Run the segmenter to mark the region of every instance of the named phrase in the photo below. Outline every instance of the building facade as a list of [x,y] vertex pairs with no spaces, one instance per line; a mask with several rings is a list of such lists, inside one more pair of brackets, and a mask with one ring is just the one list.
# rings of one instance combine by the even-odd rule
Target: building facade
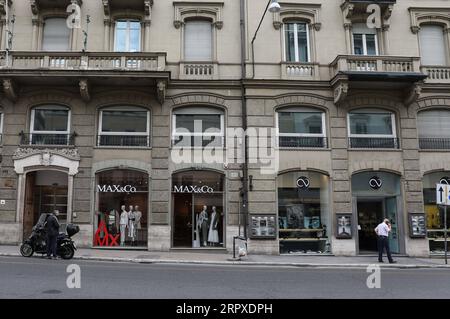
[[[394,224],[390,241],[393,252],[414,256],[426,256],[443,251],[443,209],[436,205],[435,184],[450,182],[450,1],[397,0],[369,1],[336,0],[280,1],[281,11],[267,13],[259,26],[267,1],[251,0],[194,1],[120,0],[87,1],[75,0],[0,0],[0,75],[2,87],[0,98],[0,244],[16,244],[28,236],[40,213],[59,210],[62,223],[74,222],[82,228],[76,239],[79,245],[89,247],[160,250],[187,249],[232,250],[233,236],[246,233],[249,253],[284,254],[295,253],[355,255],[376,251],[373,228],[385,217]],[[238,130],[275,132],[271,152],[278,155],[276,170],[263,170],[269,164],[256,155],[248,138],[232,144],[226,136]],[[210,161],[203,158],[209,146],[224,151],[223,160]]]

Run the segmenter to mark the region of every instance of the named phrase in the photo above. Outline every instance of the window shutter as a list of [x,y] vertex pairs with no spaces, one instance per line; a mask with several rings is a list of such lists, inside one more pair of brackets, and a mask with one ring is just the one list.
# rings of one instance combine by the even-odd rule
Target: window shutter
[[204,21],[190,21],[185,24],[184,37],[184,59],[187,61],[212,61],[212,26],[210,22]]
[[418,123],[419,137],[424,138],[450,138],[450,111],[440,110],[435,110],[431,111],[420,112],[418,115]]
[[423,65],[434,66],[441,66],[446,65],[446,54],[444,37],[443,28],[437,25],[422,25],[419,33],[420,39],[420,43],[422,62]]
[[43,33],[43,44],[42,46],[44,51],[69,51],[70,47],[69,45],[70,35],[70,30],[67,26],[66,19],[62,18],[50,18],[45,20],[44,28]]

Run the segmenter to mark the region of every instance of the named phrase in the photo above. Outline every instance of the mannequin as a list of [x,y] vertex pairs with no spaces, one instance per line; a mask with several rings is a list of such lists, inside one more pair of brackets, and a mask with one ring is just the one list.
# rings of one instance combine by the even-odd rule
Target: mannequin
[[108,230],[111,234],[115,234],[117,233],[117,229],[118,213],[115,209],[113,209],[109,212],[108,217]]
[[120,245],[123,246],[124,246],[125,238],[126,234],[126,230],[128,223],[128,212],[124,209],[126,209],[125,205],[122,205],[121,207],[120,222]]
[[219,219],[219,215],[216,211],[216,207],[214,206],[213,205],[210,220],[210,225],[208,237],[208,241],[212,247],[219,243],[218,227]]
[[128,216],[128,235],[131,239],[132,241],[132,245],[134,246],[136,238],[135,227],[135,217],[134,208],[131,204],[129,207]]
[[209,224],[208,223],[208,219],[207,206],[203,206],[203,210],[197,215],[197,221],[196,226],[199,234],[201,234],[201,241],[203,244],[203,246],[207,246],[207,242],[208,228]]
[[141,228],[141,224],[142,212],[139,210],[139,206],[136,205],[134,208],[134,219],[135,217],[134,226],[134,237],[137,241],[138,239],[138,233]]

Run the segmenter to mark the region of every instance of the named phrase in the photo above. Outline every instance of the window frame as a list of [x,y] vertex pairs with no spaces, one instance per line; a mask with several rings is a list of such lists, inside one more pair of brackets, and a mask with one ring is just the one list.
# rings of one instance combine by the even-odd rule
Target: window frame
[[[40,47],[40,50],[45,51],[44,49],[45,29],[45,24],[46,20],[53,19],[60,19],[67,20],[68,15],[61,15],[55,14],[57,15],[53,15],[43,16],[41,22],[41,26],[39,27],[40,31],[40,35],[37,36],[39,41],[39,36],[40,38],[40,42],[36,45]],[[73,33],[75,29],[73,29],[67,28],[69,29],[68,36],[69,34],[68,41],[68,46],[67,50],[48,50],[45,52],[68,52],[72,51],[73,47],[74,34]]]
[[[282,30],[283,34],[282,38],[283,52],[283,58],[285,62],[292,63],[311,63],[311,48],[310,23],[305,21],[296,21],[288,21],[284,22]],[[307,49],[307,57],[308,55],[307,61],[300,61],[299,55],[298,38],[298,24],[305,24],[306,29]],[[287,61],[286,42],[287,42],[286,35],[286,24],[294,24],[294,43],[295,61]]]
[[181,136],[192,137],[222,137],[221,146],[210,146],[213,147],[219,147],[223,148],[225,145],[225,117],[224,111],[218,109],[217,113],[185,113],[182,115],[193,115],[191,116],[200,115],[210,115],[212,114],[220,116],[220,125],[221,127],[220,132],[214,133],[208,133],[200,132],[202,133],[190,132],[191,133],[183,132],[177,132],[176,119],[177,114],[176,109],[172,114],[172,124],[171,139],[171,143],[172,147],[177,148],[203,148],[208,146],[177,146],[174,142],[176,138]]
[[[373,111],[377,109],[363,109],[366,110],[370,110],[367,112],[358,112],[358,110],[363,110],[361,109],[357,109],[353,111],[349,111],[347,114],[347,127],[348,137],[351,138],[391,138],[395,139],[397,138],[396,119],[395,112],[380,109],[380,112],[375,112]],[[388,135],[389,134],[352,134],[351,132],[351,128],[350,115],[353,114],[359,114],[357,113],[364,114],[381,114],[385,113],[388,114],[388,112],[391,116],[392,130],[392,134]]]
[[[198,17],[200,18],[192,19],[188,19],[184,22],[182,31],[183,41],[181,45],[182,51],[182,60],[185,61],[195,63],[203,63],[201,62],[212,63],[215,59],[216,54],[215,47],[215,37],[216,39],[215,31],[213,26],[213,22],[206,18]],[[194,23],[197,22],[202,22],[210,24],[210,58],[208,59],[201,59],[197,60],[193,59],[187,59],[186,56],[186,25],[190,23]]]
[[[303,108],[299,107],[298,110],[287,111],[283,111],[283,109],[279,110],[276,111],[276,128],[277,136],[296,137],[320,137],[325,138],[327,137],[326,126],[325,112],[321,110],[316,110],[312,108],[311,107],[309,111],[308,108]],[[322,132],[321,134],[317,133],[280,133],[279,113],[321,113]],[[301,109],[305,109],[302,112]],[[289,109],[288,107],[284,110]]]
[[[128,52],[126,53],[135,52],[142,52],[142,28],[141,21],[138,19],[129,18],[125,18],[123,19],[116,19],[114,22],[114,35],[113,52]],[[118,25],[117,27],[118,22],[127,22],[126,34],[125,39],[125,44],[126,48],[125,51],[119,51],[116,46],[117,44],[117,38]],[[132,29],[130,27],[130,23],[133,22],[138,22],[140,26],[139,29],[139,42],[138,47],[140,48],[136,51],[130,51],[130,38],[131,40],[130,34]]]
[[375,52],[376,50],[375,56],[379,56],[380,54],[378,37],[378,33],[376,31],[372,33],[362,32],[364,31],[357,27],[352,30],[351,35],[352,49],[352,53],[353,55],[357,55],[355,52],[355,41],[354,36],[357,35],[362,35],[363,49],[363,54],[357,56],[372,56],[374,55],[369,55],[367,51],[367,35],[373,35],[375,40]]
[[[445,34],[445,26],[444,26],[439,23],[433,23],[433,21],[429,22],[420,24],[420,30],[418,31],[417,38],[418,43],[419,47],[419,52],[421,64],[424,66],[443,67],[448,67],[450,63],[450,56],[449,58],[450,50],[450,43],[448,43],[450,40],[447,40]],[[443,36],[442,40],[443,40],[442,44],[444,51],[444,64],[440,65],[434,65],[424,64],[423,61],[424,56],[423,53],[423,41],[421,40],[423,32],[423,27],[430,27],[428,26],[434,27],[438,27],[441,29]]]
[[[71,120],[71,109],[68,107],[60,105],[40,105],[42,106],[37,106],[33,108],[32,108],[31,112],[30,121],[30,135],[36,134],[63,135],[70,135],[71,126],[70,128]],[[35,130],[34,126],[35,122],[35,118],[36,110],[64,110],[68,112],[67,121],[67,130],[65,131],[43,131]],[[31,137],[30,140],[32,140]]]
[[[110,136],[145,136],[149,137],[151,128],[150,121],[151,119],[150,114],[150,110],[143,107],[133,106],[127,106],[112,106],[103,108],[99,111],[98,130],[98,137],[107,135]],[[146,112],[146,132],[102,132],[103,116],[104,111],[120,111],[124,112],[125,111]],[[136,147],[134,146],[118,146],[121,147]],[[96,143],[100,146],[110,146],[108,145],[100,145],[100,143]],[[151,145],[147,145],[148,148]]]

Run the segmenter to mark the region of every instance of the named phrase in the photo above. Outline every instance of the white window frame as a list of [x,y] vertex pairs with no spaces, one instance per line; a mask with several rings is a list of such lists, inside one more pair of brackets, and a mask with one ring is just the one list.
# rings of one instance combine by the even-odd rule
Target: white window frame
[[[71,112],[70,108],[64,106],[52,105],[47,106],[43,105],[43,106],[34,107],[31,111],[30,133],[30,137],[29,142],[31,146],[33,139],[33,135],[46,135],[44,134],[53,135],[64,135],[68,136],[70,134]],[[67,130],[65,131],[39,131],[34,129],[35,115],[35,111],[37,110],[64,110],[68,112],[67,123]]]
[[[129,107],[124,106],[122,107],[113,106],[111,107],[107,107],[100,110],[99,115],[98,137],[97,142],[97,147],[112,147],[112,145],[100,145],[101,136],[147,136],[147,146],[143,147],[150,147],[150,138],[149,140],[150,134],[150,110],[144,108],[138,107],[129,106]],[[147,117],[146,132],[102,132],[103,116],[103,111],[128,111],[145,112],[147,113]],[[143,146],[113,146],[120,148],[132,148],[141,147]]]
[[[283,35],[282,40],[284,59],[285,62],[298,63],[310,63],[311,61],[311,57],[310,34],[310,27],[308,22],[304,22],[300,21],[296,22],[294,21],[291,21],[283,23]],[[304,23],[306,27],[307,43],[307,48],[308,58],[306,62],[300,61],[299,57],[298,36],[298,24],[301,24]],[[295,61],[287,61],[286,42],[286,25],[289,24],[294,24],[294,43]]]
[[213,137],[222,137],[220,146],[205,146],[208,147],[224,147],[225,130],[224,126],[225,124],[223,111],[222,113],[216,113],[190,113],[192,114],[187,113],[183,113],[183,115],[209,115],[213,114],[216,115],[220,115],[220,125],[221,127],[220,132],[214,133],[197,133],[177,132],[176,119],[177,113],[173,113],[172,118],[172,147],[177,148],[205,148],[202,146],[178,146],[173,143],[177,137],[200,137],[204,138]]
[[[68,34],[69,36],[67,40],[68,40],[68,45],[67,50],[63,50],[63,52],[68,52],[72,50],[72,41],[74,36],[73,33],[73,29],[69,29],[69,33]],[[45,30],[45,26],[44,24],[41,28],[41,34],[40,45],[39,45],[44,51],[44,43],[46,35]],[[65,17],[55,16],[47,16],[49,17],[45,17],[44,22],[45,25],[45,21],[53,19],[57,19],[66,20],[66,18]],[[53,52],[57,52],[62,50],[48,50],[46,51]]]
[[[130,22],[136,22],[140,23],[140,21],[139,20],[131,19],[119,19],[115,21],[114,36],[114,52],[141,52],[142,50],[142,26],[140,26],[139,31],[139,35],[138,40],[139,38],[139,46],[138,44],[139,50],[137,51],[130,51],[130,33],[131,29],[130,26]],[[125,40],[126,47],[125,51],[118,51],[116,46],[117,44],[117,30],[118,32],[117,23],[119,22],[127,22],[127,24]]]
[[369,35],[374,35],[375,41],[376,56],[380,55],[379,54],[378,37],[377,33],[366,33],[352,32],[352,45],[353,55],[356,55],[355,50],[355,46],[354,35],[362,35],[363,47],[363,56],[368,56],[367,49],[367,40],[366,36]]
[[[395,120],[395,114],[394,112],[381,110],[378,112],[372,109],[373,110],[362,111],[356,110],[352,112],[352,111],[347,113],[347,120],[348,126],[347,124],[348,134],[349,138],[397,138],[396,124]],[[352,134],[351,132],[351,128],[350,115],[353,114],[359,114],[390,114],[391,116],[392,130],[392,134]]]

